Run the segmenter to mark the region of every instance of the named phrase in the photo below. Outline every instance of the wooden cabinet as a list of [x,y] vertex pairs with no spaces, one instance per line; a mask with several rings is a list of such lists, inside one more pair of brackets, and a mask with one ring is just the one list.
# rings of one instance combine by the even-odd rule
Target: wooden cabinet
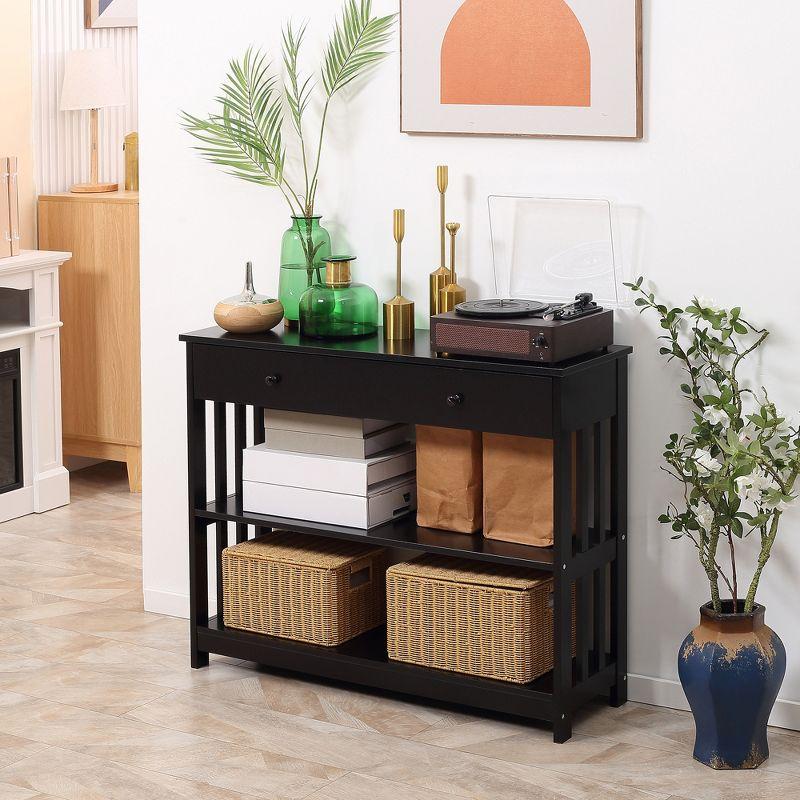
[[104,194],[60,194],[39,196],[39,244],[42,249],[70,251],[74,256],[61,275],[61,315],[64,327],[61,335],[64,454],[126,462],[131,491],[141,491],[141,428],[138,192],[115,192]]

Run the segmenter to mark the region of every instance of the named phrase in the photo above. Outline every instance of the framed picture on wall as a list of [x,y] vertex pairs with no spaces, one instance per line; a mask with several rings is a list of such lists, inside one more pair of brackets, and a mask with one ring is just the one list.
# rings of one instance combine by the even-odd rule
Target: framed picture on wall
[[84,0],[85,24],[86,29],[95,29],[121,27],[137,27],[137,0]]
[[409,133],[433,133],[638,139],[643,136],[641,0],[435,0],[401,0],[401,131]]

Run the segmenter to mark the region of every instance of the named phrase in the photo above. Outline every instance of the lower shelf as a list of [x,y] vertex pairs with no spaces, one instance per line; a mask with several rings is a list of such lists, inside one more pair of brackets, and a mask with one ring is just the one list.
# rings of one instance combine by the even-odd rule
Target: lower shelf
[[[386,633],[383,627],[368,632],[340,646],[329,648],[227,628],[215,617],[210,620],[208,627],[200,626],[197,630],[198,648],[203,651],[256,662],[263,665],[429,699],[552,722],[557,709],[553,694],[553,675],[549,673],[529,684],[519,685],[427,668],[389,660],[386,651]],[[573,689],[570,695],[570,706],[576,707],[592,697],[604,694],[614,682],[614,664],[609,664]]]

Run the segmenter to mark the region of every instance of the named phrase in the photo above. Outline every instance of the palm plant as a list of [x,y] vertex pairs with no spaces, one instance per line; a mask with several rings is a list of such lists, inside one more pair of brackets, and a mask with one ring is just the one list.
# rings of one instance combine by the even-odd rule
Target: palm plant
[[[288,204],[293,217],[311,219],[314,215],[326,125],[332,100],[346,87],[365,74],[388,55],[384,48],[393,33],[396,14],[380,17],[372,15],[372,0],[345,0],[341,15],[336,21],[325,50],[320,75],[324,95],[318,133],[309,139],[307,117],[317,84],[312,76],[303,74],[299,62],[306,30],[305,24],[296,29],[290,21],[283,29],[282,54],[285,78],[282,84],[273,71],[273,64],[264,52],[250,47],[241,59],[232,59],[217,99],[218,109],[204,117],[181,112],[182,127],[200,142],[195,148],[204,159],[223,168],[229,174],[240,179],[279,190]],[[293,134],[299,144],[302,177],[287,175],[287,154],[284,136],[287,125],[287,110]],[[309,223],[303,245],[310,279],[316,253]]]

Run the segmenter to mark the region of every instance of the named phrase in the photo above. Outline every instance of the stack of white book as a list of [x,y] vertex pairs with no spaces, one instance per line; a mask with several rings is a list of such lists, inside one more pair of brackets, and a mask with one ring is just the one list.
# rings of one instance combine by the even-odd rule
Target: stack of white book
[[388,422],[268,410],[265,414],[266,443],[245,449],[243,456],[243,507],[244,511],[358,528],[372,528],[416,510],[416,455],[410,426]]

